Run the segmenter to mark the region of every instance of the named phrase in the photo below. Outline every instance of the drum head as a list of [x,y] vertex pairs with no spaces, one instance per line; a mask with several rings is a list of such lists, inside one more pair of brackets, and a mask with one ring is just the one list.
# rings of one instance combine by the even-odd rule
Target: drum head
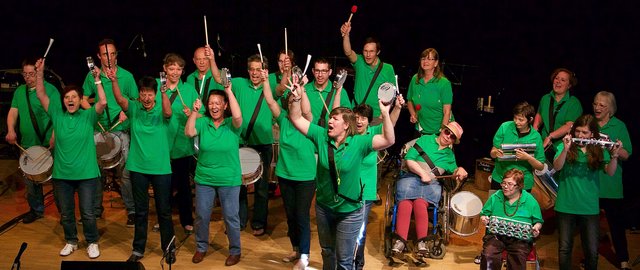
[[481,212],[482,208],[482,202],[479,197],[471,192],[467,191],[462,191],[455,194],[451,199],[451,209],[457,213],[463,216],[468,217],[477,215]]
[[394,100],[396,96],[396,87],[392,84],[388,82],[384,82],[386,83],[381,84],[379,88],[378,89],[378,97],[382,102],[383,104],[387,105],[391,104]]
[[254,149],[247,147],[239,148],[239,154],[242,172],[243,176],[255,173],[259,168],[262,164],[259,153]]
[[34,181],[45,181],[50,178],[53,162],[53,158],[50,151],[46,148],[41,146],[32,146],[27,149],[26,153],[22,153],[19,159],[19,166],[20,168],[28,178]]
[[121,141],[119,137],[112,133],[102,133],[98,132],[94,134],[94,141],[96,145],[96,152],[98,157],[102,160],[109,160],[115,157],[120,153],[121,149]]

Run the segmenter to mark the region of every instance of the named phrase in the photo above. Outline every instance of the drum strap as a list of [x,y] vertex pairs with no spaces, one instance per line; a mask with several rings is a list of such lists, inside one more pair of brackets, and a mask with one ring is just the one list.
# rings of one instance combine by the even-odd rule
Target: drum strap
[[[327,107],[323,107],[322,110],[318,123],[318,125],[322,127],[326,127],[326,119],[325,119],[328,112],[327,109]],[[331,103],[329,103],[332,99],[335,88],[336,87],[332,87],[331,91],[328,94],[325,101],[325,105]]]
[[431,169],[431,171],[434,175],[439,176],[441,175],[439,170],[436,169],[436,167],[432,161],[422,148],[416,142],[413,147],[415,148]]
[[360,188],[359,197],[355,200],[348,197],[344,195],[339,193],[339,185],[340,185],[335,163],[334,152],[333,146],[329,140],[328,142],[328,162],[331,180],[334,190],[335,194],[349,202],[354,203],[359,203],[362,201],[362,197],[364,188],[360,178]]
[[33,111],[30,100],[29,95],[29,91],[27,88],[25,92],[26,96],[26,99],[29,111],[30,117],[32,124],[37,136],[40,141],[41,145],[42,144],[46,143],[44,142],[46,135],[47,131],[51,128],[52,124],[51,120],[49,120],[46,127],[45,128],[44,132],[42,133],[37,123],[37,120]]
[[557,108],[554,110],[555,99],[552,94],[550,97],[549,114],[549,125],[548,129],[550,133],[554,131],[554,127],[557,116],[560,110],[563,106],[566,103],[564,102],[559,103]]
[[252,116],[248,125],[247,128],[245,135],[245,141],[249,141],[248,140],[251,134],[256,120],[263,102],[262,102],[264,98],[264,94],[265,93],[261,92],[257,103]]
[[361,103],[358,104],[358,102],[354,100],[356,104],[355,104],[356,106],[360,104],[366,103],[366,101],[376,80],[380,73],[384,63],[381,60],[372,79],[364,97]]

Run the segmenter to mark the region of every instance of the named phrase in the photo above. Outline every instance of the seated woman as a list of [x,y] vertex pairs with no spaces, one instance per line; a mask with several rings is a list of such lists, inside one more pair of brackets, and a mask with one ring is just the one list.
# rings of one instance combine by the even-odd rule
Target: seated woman
[[481,219],[486,226],[491,222],[513,222],[517,223],[522,222],[532,225],[531,234],[526,233],[518,234],[515,229],[507,227],[507,231],[494,230],[488,229],[483,239],[483,249],[481,261],[481,269],[501,269],[502,263],[502,254],[505,249],[508,253],[507,258],[507,269],[524,269],[527,257],[531,250],[533,242],[532,238],[538,236],[543,222],[540,208],[537,201],[531,194],[524,190],[524,173],[520,170],[514,168],[509,170],[505,173],[501,183],[502,189],[490,196],[484,206],[481,212]]
[[[418,253],[423,254],[429,253],[425,242],[428,232],[428,217],[427,208],[429,203],[437,206],[440,200],[442,188],[436,179],[435,173],[454,173],[456,180],[461,180],[467,177],[467,172],[462,167],[458,167],[452,148],[453,143],[459,143],[463,130],[457,122],[449,122],[441,131],[439,135],[424,135],[418,139],[413,147],[406,153],[405,160],[409,171],[396,182],[396,199],[398,207],[396,218],[396,233],[398,238],[391,249],[394,254],[401,253],[404,249],[408,234],[411,212],[414,211]],[[416,150],[415,145],[419,145],[430,161],[424,159],[419,150]],[[424,167],[425,163],[432,163],[435,167],[430,171]],[[438,172],[434,172],[437,168]]]

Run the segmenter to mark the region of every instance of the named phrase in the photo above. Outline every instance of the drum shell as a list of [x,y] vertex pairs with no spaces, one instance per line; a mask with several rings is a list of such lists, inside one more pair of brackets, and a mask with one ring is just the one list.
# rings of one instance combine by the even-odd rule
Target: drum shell
[[[123,159],[122,150],[122,144],[120,138],[116,135],[112,133],[94,133],[94,141],[96,145],[96,152],[98,160],[98,163],[102,169],[110,169],[115,167],[119,165]],[[102,153],[103,148],[98,147],[99,142],[108,145],[107,140],[113,140],[113,146],[108,153]],[[100,141],[98,136],[104,136],[104,140]],[[116,149],[115,151],[111,149]]]
[[[247,147],[243,147],[239,149],[239,152],[242,170],[242,185],[249,185],[254,183],[259,180],[262,175],[263,171],[263,164],[259,154],[255,149]],[[250,167],[257,164],[256,168]]]
[[[49,152],[48,156],[40,157],[44,158],[42,166],[48,166],[48,168],[39,173],[33,171],[23,166],[19,166],[20,169],[25,177],[30,180],[36,183],[42,183],[46,182],[51,179],[53,169],[53,165],[52,156],[50,152],[47,148],[40,146],[32,146],[26,150],[30,157],[34,158],[38,158],[45,152]],[[25,160],[27,159],[27,155],[24,153],[22,153],[19,159],[19,164],[25,164]],[[48,160],[51,159],[51,162]]]
[[[450,212],[449,218],[451,231],[460,236],[470,236],[477,233],[480,222],[480,211],[482,208],[482,201],[473,193],[466,191],[462,191],[455,194],[451,199],[450,208],[449,212]],[[455,203],[457,196],[465,196],[464,200],[471,209],[472,214],[467,213],[467,215],[461,213]]]

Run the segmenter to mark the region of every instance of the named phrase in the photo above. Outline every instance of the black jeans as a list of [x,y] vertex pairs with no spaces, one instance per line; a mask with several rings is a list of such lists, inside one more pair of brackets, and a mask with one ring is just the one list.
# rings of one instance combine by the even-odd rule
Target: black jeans
[[296,181],[278,177],[284,206],[287,217],[288,233],[292,247],[301,254],[309,254],[310,250],[310,206],[315,193],[316,185],[316,180],[302,181]]
[[507,250],[507,269],[526,269],[526,260],[532,248],[532,243],[530,242],[512,237],[498,235],[487,233],[483,238],[483,248],[480,269],[484,270],[487,269],[501,269],[502,265],[502,255],[503,251]]
[[629,256],[625,231],[625,224],[627,224],[625,217],[628,213],[628,208],[624,204],[622,199],[610,199],[600,198],[600,207],[605,210],[607,220],[610,230],[612,243],[615,250],[618,263],[622,262],[629,261]]
[[175,196],[171,196],[172,204],[176,204],[179,211],[180,222],[182,226],[193,225],[194,223],[194,219],[192,214],[193,202],[191,189],[189,176],[189,172],[193,171],[193,156],[183,157],[184,158],[173,159],[171,162],[172,172],[171,185],[173,190],[177,190]]

